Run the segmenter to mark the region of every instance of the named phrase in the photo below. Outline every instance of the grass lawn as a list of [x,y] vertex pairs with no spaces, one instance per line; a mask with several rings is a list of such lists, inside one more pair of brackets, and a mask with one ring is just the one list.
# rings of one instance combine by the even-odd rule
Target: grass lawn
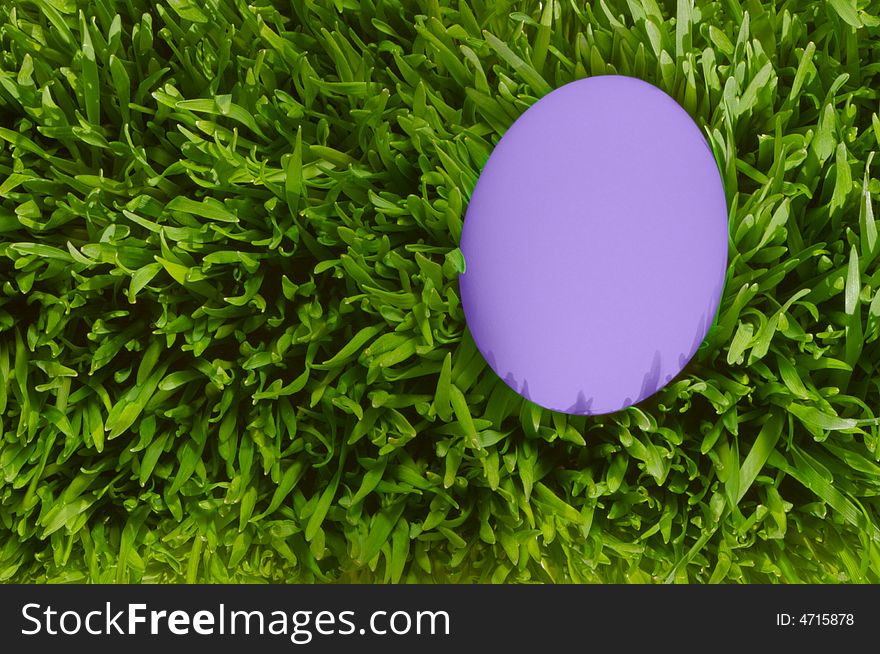
[[[880,7],[875,0],[779,1],[546,0],[542,3],[499,0],[22,0],[0,4],[0,580],[10,582],[321,581],[430,582],[880,582],[880,292],[880,241],[873,211],[880,188],[880,79]],[[481,167],[508,126],[539,98],[568,81],[609,72],[640,77],[672,94],[704,130],[722,173],[730,209],[730,263],[718,319],[696,357],[668,387],[635,407],[605,416],[577,417],[551,412],[520,399],[489,369],[466,330],[458,292],[461,222]]]

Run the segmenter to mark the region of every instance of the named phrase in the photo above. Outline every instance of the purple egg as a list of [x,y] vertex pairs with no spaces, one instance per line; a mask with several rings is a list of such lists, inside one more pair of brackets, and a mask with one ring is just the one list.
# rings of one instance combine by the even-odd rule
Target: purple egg
[[634,78],[613,75],[593,77],[566,84],[538,101],[518,118],[496,146],[479,177],[464,219],[461,246],[466,268],[459,281],[465,318],[477,346],[493,370],[516,392],[542,407],[577,415],[610,413],[637,403],[664,387],[692,358],[712,325],[721,297],[727,264],[728,226],[725,194],[715,159],[698,126],[672,98],[653,85]]

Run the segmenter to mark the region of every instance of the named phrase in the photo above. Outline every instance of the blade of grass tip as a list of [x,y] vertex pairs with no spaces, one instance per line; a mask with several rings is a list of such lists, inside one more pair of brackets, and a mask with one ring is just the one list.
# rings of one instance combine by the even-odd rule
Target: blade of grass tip
[[434,409],[442,421],[449,422],[452,416],[452,411],[450,398],[451,394],[451,389],[452,353],[449,351],[444,359],[438,379],[434,402]]
[[676,61],[681,61],[691,50],[691,35],[693,4],[693,0],[677,0],[675,34]]
[[302,126],[297,129],[296,141],[293,153],[288,157],[285,172],[285,189],[286,199],[291,215],[296,217],[299,213],[299,205],[302,192]]
[[756,342],[751,351],[749,359],[750,364],[757,360],[762,359],[769,351],[771,342],[776,333],[779,322],[795,302],[805,296],[809,293],[809,289],[802,289],[787,300],[785,304],[769,319],[758,335]]
[[314,539],[324,520],[334,498],[339,485],[342,473],[346,449],[344,446],[340,452],[338,469],[330,483],[325,489],[320,497],[315,509],[308,521],[304,533],[306,541],[310,542]]
[[376,557],[389,539],[406,506],[406,501],[397,501],[392,505],[380,511],[373,519],[369,532],[362,549],[355,563],[359,565],[366,565]]
[[233,213],[229,211],[223,203],[213,198],[208,197],[204,198],[201,202],[192,200],[184,196],[176,196],[166,204],[165,209],[168,211],[176,211],[206,218],[212,220],[229,223],[235,223],[239,222],[239,218]]
[[880,479],[880,466],[864,457],[858,453],[832,443],[828,441],[824,441],[823,446],[854,470],[864,473],[876,479]]
[[842,142],[837,145],[835,152],[835,182],[830,207],[832,214],[838,209],[844,207],[853,187],[850,165],[848,158],[849,154],[845,144]]
[[183,444],[177,451],[177,458],[179,462],[176,473],[169,489],[169,494],[176,494],[195,472],[201,460],[207,435],[207,429],[204,422],[194,421],[193,424],[191,438],[185,440]]
[[166,446],[170,434],[166,434],[155,439],[147,446],[141,459],[138,481],[143,488],[145,486],[157,464]]
[[130,118],[131,84],[130,78],[123,63],[115,55],[111,55],[109,61],[109,69],[116,93],[116,98],[118,102],[122,121],[122,126],[128,124]]
[[388,457],[384,456],[378,459],[375,464],[370,467],[364,475],[359,489],[350,500],[350,506],[354,507],[365,499],[368,495],[374,491],[381,481],[387,465]]
[[752,344],[754,329],[754,325],[749,322],[740,322],[729,347],[727,358],[727,364],[732,365],[740,363],[746,349]]
[[844,292],[845,302],[845,347],[844,360],[851,366],[855,366],[863,349],[863,341],[862,318],[860,308],[861,281],[858,251],[855,245],[852,245]]
[[800,377],[796,366],[782,355],[777,355],[776,360],[776,364],[779,369],[779,375],[782,379],[782,382],[792,395],[801,400],[808,400],[812,397]]
[[840,18],[847,24],[855,28],[861,28],[863,24],[856,9],[854,0],[830,0],[828,2]]
[[203,537],[197,533],[193,538],[193,542],[187,564],[186,581],[189,584],[195,584],[198,580],[198,573],[203,542]]
[[535,469],[537,461],[537,450],[528,440],[524,440],[518,449],[516,464],[518,473],[523,487],[523,491],[526,499],[529,499],[536,480]]
[[859,421],[855,419],[841,418],[835,415],[830,415],[814,407],[801,405],[803,404],[792,402],[785,408],[806,425],[827,431],[835,431],[853,429],[859,426]]
[[453,383],[450,383],[449,388],[450,401],[455,416],[465,433],[467,445],[472,449],[480,449],[476,430],[471,413],[464,395],[460,389]]
[[732,510],[736,510],[740,496],[740,477],[739,473],[740,467],[740,461],[738,437],[733,436],[725,447],[723,441],[716,449],[720,450],[719,454],[727,476],[724,483],[725,497],[727,504]]
[[519,76],[539,97],[546,95],[553,89],[550,86],[536,70],[532,66],[528,64],[512,51],[509,46],[494,35],[484,29],[483,35],[489,45]]
[[875,153],[872,151],[867,157],[861,192],[859,217],[861,254],[860,259],[860,269],[863,273],[878,255],[878,236],[869,186],[870,179],[869,170]]
[[92,126],[100,126],[100,87],[99,76],[95,53],[85,15],[80,11],[79,15],[82,34],[82,44],[81,48],[82,60],[83,92],[87,119]]
[[410,545],[410,536],[409,525],[405,519],[398,518],[391,537],[392,543],[391,554],[391,558],[389,562],[391,583],[399,583],[402,579],[409,553]]
[[358,331],[338,352],[315,368],[334,368],[340,366],[356,355],[360,353],[364,350],[364,346],[372,339],[380,334],[385,328],[385,324],[378,324],[365,327]]
[[724,507],[718,520],[710,529],[704,530],[699,538],[686,553],[675,562],[664,580],[663,584],[671,584],[676,581],[679,571],[690,563],[699,552],[706,546],[730,513],[731,509],[725,502]]
[[116,583],[124,583],[126,580],[126,574],[129,556],[135,546],[135,540],[147,516],[151,509],[149,505],[142,505],[134,509],[130,515],[122,531],[120,540],[119,553],[116,559],[117,563],[116,574]]
[[[453,51],[449,49],[446,43],[437,36],[432,30],[422,25],[415,25],[416,32],[431,44],[440,64],[442,64],[458,85],[464,88],[468,87],[472,80],[471,76],[465,65],[461,62]],[[438,32],[446,31],[438,19],[432,18],[429,23]]]
[[155,262],[146,265],[135,271],[131,278],[128,293],[127,295],[130,303],[135,304],[137,294],[147,286],[162,268],[162,264]]
[[811,63],[816,50],[815,42],[811,41],[806,45],[800,59],[786,104],[789,105],[795,103],[799,97]]
[[105,431],[109,432],[106,439],[111,440],[119,436],[131,427],[140,415],[155,392],[170,363],[166,361],[159,365],[149,376],[141,386],[134,386],[114,405],[108,416],[105,426]]
[[159,357],[162,351],[161,342],[157,340],[153,340],[148,346],[142,356],[138,367],[136,380],[137,386],[142,386],[147,383],[150,374],[154,369],[159,360]]
[[243,531],[250,520],[257,500],[257,486],[250,486],[245,492],[240,500],[239,521],[239,532]]
[[555,0],[547,0],[544,6],[531,54],[532,64],[535,70],[539,72],[543,70],[552,31],[553,16],[555,8]]
[[811,147],[822,164],[828,159],[835,150],[836,139],[834,133],[836,124],[835,109],[831,103],[825,105],[820,118],[816,132],[816,135],[811,143]]
[[833,483],[824,477],[815,467],[815,460],[797,447],[793,447],[791,451],[795,461],[793,466],[778,452],[774,451],[768,461],[769,464],[781,470],[798,481],[843,517],[849,523],[859,529],[869,532],[874,541],[880,540],[880,529],[874,524],[844,495],[834,487]]
[[778,408],[772,408],[770,416],[761,429],[739,472],[739,486],[736,499],[738,504],[743,498],[765,465],[769,457],[774,450],[781,434],[784,421],[784,415]]
[[867,334],[868,340],[875,340],[880,334],[880,288],[875,293],[869,306],[868,313],[868,325]]
[[273,494],[269,504],[265,511],[261,514],[255,517],[254,520],[260,519],[271,514],[280,507],[282,503],[290,494],[293,489],[306,472],[306,467],[304,462],[300,461],[295,461],[284,472]]
[[534,493],[537,499],[549,507],[555,515],[575,524],[582,525],[585,523],[585,517],[572,506],[561,499],[548,487],[544,483],[539,481],[533,487]]
[[76,40],[63,17],[58,12],[56,8],[46,0],[34,0],[35,4],[40,8],[41,12],[50,22],[66,46],[72,51],[76,48]]

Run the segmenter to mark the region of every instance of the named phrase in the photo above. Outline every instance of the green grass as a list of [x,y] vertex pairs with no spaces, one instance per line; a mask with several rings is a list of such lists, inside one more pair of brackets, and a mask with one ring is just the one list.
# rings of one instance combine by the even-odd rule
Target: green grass
[[[534,2],[405,0],[227,0],[33,0],[0,5],[0,577],[3,581],[112,581],[880,582],[880,376],[880,246],[872,205],[880,187],[871,158],[880,145],[880,6],[873,0],[815,2],[559,1]],[[543,410],[513,394],[488,368],[465,330],[457,283],[461,224],[478,172],[505,129],[542,95],[573,79],[614,72],[648,80],[673,95],[704,129],[721,169],[730,205],[730,266],[718,320],[696,358],[671,385],[638,406],[606,417],[572,417]]]

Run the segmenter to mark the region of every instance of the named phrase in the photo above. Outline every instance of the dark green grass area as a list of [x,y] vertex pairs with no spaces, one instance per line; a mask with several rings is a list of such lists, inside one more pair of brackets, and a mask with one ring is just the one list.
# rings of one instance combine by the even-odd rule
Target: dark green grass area
[[[260,0],[38,0],[0,3],[0,580],[43,581],[857,582],[880,582],[880,377],[880,243],[871,203],[880,189],[872,153],[880,147],[880,6],[874,1],[785,2],[507,1]],[[649,80],[675,97],[703,128],[723,174],[730,207],[730,266],[717,323],[695,359],[671,385],[638,406],[609,416],[575,418],[543,410],[512,393],[486,365],[466,332],[456,282],[463,263],[457,245],[470,192],[495,143],[516,118],[547,92],[576,78],[616,72]]]

